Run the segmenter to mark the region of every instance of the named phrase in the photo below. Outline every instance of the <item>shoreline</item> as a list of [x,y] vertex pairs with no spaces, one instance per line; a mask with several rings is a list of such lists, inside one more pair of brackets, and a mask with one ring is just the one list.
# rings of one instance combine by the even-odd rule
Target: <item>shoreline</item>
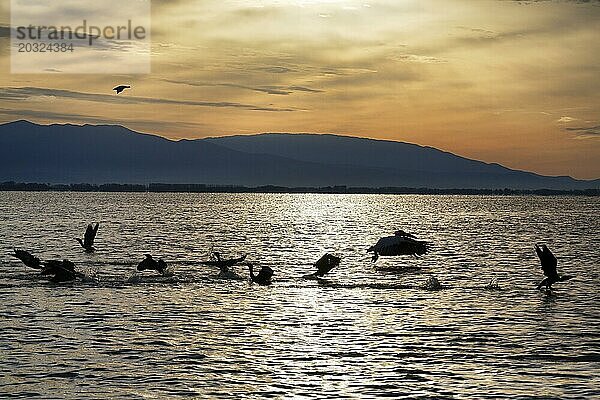
[[115,193],[119,192],[128,193],[253,193],[276,194],[393,194],[402,195],[411,194],[434,195],[528,195],[551,196],[582,196],[595,197],[600,196],[600,189],[563,190],[553,189],[505,189],[441,188],[381,187],[376,188],[362,187],[333,186],[315,187],[289,187],[273,185],[256,186],[197,184],[167,184],[161,183],[139,184],[119,184],[115,183],[101,184],[57,184],[10,182],[0,182],[0,192],[13,192],[17,191],[34,192],[102,192]]

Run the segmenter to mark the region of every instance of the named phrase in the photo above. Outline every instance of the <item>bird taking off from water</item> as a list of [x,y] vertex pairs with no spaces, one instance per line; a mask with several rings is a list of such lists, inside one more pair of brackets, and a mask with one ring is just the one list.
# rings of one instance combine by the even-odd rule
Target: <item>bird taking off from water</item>
[[316,279],[321,278],[331,270],[335,267],[339,266],[341,259],[338,257],[328,253],[325,253],[320,259],[316,261],[313,265],[318,270],[313,273],[303,277],[306,279]]
[[374,262],[378,260],[379,256],[393,256],[408,255],[419,256],[424,254],[427,252],[428,242],[416,240],[413,235],[400,230],[395,232],[394,236],[381,237],[376,244],[368,249],[367,252],[373,252],[372,261]]
[[79,272],[75,271],[75,264],[65,258],[63,261],[57,260],[51,260],[44,263],[44,268],[41,272],[41,275],[48,275],[52,276],[50,281],[56,283],[72,281],[78,277],[84,279],[85,275]]
[[117,92],[116,93],[117,95],[122,92],[126,89],[130,89],[132,87],[129,85],[120,85],[113,88],[113,90]]
[[79,238],[75,238],[85,250],[85,252],[90,253],[95,251],[93,246],[96,235],[99,227],[99,223],[96,223],[95,226],[88,224],[84,237],[83,241]]
[[214,266],[218,267],[220,271],[218,277],[222,278],[226,278],[235,277],[235,273],[232,271],[233,266],[244,261],[246,257],[246,254],[238,258],[226,259],[222,259],[219,252],[213,252],[214,260],[204,261],[200,263],[208,266]]
[[543,244],[539,247],[536,243],[535,248],[536,252],[540,260],[543,272],[546,277],[539,284],[537,288],[539,291],[544,285],[547,290],[551,290],[551,285],[557,282],[562,282],[570,279],[574,277],[569,275],[559,275],[557,271],[557,259],[547,246]]
[[55,283],[71,281],[78,277],[84,279],[85,275],[79,272],[75,271],[75,265],[68,260],[51,260],[43,262],[37,257],[24,250],[14,249],[14,256],[22,261],[28,267],[40,270],[40,274],[44,276],[51,276],[51,281]]
[[139,271],[150,270],[154,270],[158,272],[164,276],[167,269],[167,264],[161,259],[155,261],[149,253],[145,255],[146,258],[138,264],[137,269]]

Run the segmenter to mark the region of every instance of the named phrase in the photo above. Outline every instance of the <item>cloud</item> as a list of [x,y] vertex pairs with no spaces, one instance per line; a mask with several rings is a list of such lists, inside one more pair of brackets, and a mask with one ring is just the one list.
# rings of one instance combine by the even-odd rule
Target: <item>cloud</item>
[[600,125],[595,125],[597,126],[579,127],[568,127],[564,130],[568,131],[576,133],[576,134],[585,136],[590,137],[596,137],[600,136]]
[[294,85],[290,86],[275,85],[253,86],[249,86],[240,84],[228,83],[192,82],[194,81],[163,79],[162,81],[169,82],[167,83],[181,84],[198,87],[216,87],[214,86],[237,88],[249,90],[275,95],[289,95],[296,91],[316,93],[323,92],[322,90],[301,86]]
[[559,123],[569,123],[577,120],[579,119],[567,116],[562,116],[556,121]]
[[97,124],[105,124],[112,125],[119,124],[125,126],[129,125],[146,126],[151,129],[163,128],[167,129],[175,124],[181,126],[192,128],[196,128],[204,126],[203,124],[185,122],[177,121],[178,122],[159,120],[161,121],[152,120],[103,118],[103,117],[70,113],[60,113],[48,111],[25,109],[14,109],[0,108],[0,115],[14,116],[18,119],[36,119],[58,121]]
[[20,88],[0,88],[0,99],[13,101],[24,100],[39,96],[51,96],[78,100],[104,103],[123,104],[154,104],[195,106],[223,108],[237,108],[256,111],[296,111],[295,109],[289,108],[282,108],[266,107],[248,104],[231,102],[211,102],[187,100],[179,100],[129,96],[122,96],[82,92],[60,89],[55,89],[32,87],[22,87]]
[[293,72],[297,72],[296,71],[287,67],[283,66],[268,66],[266,67],[260,67],[256,68],[256,70],[264,72],[280,74]]
[[443,59],[429,56],[418,55],[414,54],[403,54],[399,55],[395,55],[389,58],[395,61],[402,62],[425,63],[446,63],[447,61]]

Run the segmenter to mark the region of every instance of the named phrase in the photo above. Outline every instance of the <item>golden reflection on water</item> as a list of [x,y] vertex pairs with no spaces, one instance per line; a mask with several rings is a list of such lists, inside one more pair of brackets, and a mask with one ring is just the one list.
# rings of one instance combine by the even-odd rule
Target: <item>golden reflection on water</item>
[[[51,393],[65,398],[170,397],[236,398],[249,397],[379,398],[384,396],[495,398],[505,396],[593,397],[598,391],[599,271],[599,200],[592,198],[442,196],[158,194],[0,193],[0,246],[6,250],[0,257],[0,322],[1,338],[0,393],[26,397]],[[98,283],[50,285],[10,257],[12,246],[27,248],[43,259],[68,258],[86,273],[96,272]],[[271,287],[216,279],[217,270],[199,265],[213,247],[229,257],[247,253],[249,261],[273,267],[275,274]],[[388,270],[377,272],[365,250],[379,238],[401,228],[432,242],[432,252],[421,258],[382,258],[376,264]],[[579,277],[558,286],[552,297],[534,291],[541,274],[532,244],[544,240],[559,257],[559,268]],[[164,280],[148,274],[131,280],[136,264],[147,251],[162,257],[175,269],[175,276]],[[320,282],[301,278],[312,271],[312,263],[328,250],[342,256],[342,264]],[[79,235],[87,222],[101,220],[96,254],[83,254],[71,238]],[[429,275],[440,279],[442,290],[426,290],[424,284]],[[498,279],[500,290],[485,289],[492,276]],[[235,267],[238,273],[247,277],[246,267]]]

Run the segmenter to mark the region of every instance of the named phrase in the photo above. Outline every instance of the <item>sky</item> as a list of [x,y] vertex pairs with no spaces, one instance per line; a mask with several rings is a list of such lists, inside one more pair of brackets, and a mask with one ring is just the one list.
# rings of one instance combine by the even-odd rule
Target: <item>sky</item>
[[[11,74],[9,45],[10,1],[0,0],[0,123],[24,118],[38,123],[117,124],[174,139],[268,132],[332,133],[415,143],[448,151],[467,157],[548,175],[567,175],[588,180],[600,177],[600,1],[426,0],[278,0],[159,0],[152,1],[151,73],[130,75],[50,73],[42,74]],[[116,97],[111,88],[119,84],[131,84],[132,88]]]

